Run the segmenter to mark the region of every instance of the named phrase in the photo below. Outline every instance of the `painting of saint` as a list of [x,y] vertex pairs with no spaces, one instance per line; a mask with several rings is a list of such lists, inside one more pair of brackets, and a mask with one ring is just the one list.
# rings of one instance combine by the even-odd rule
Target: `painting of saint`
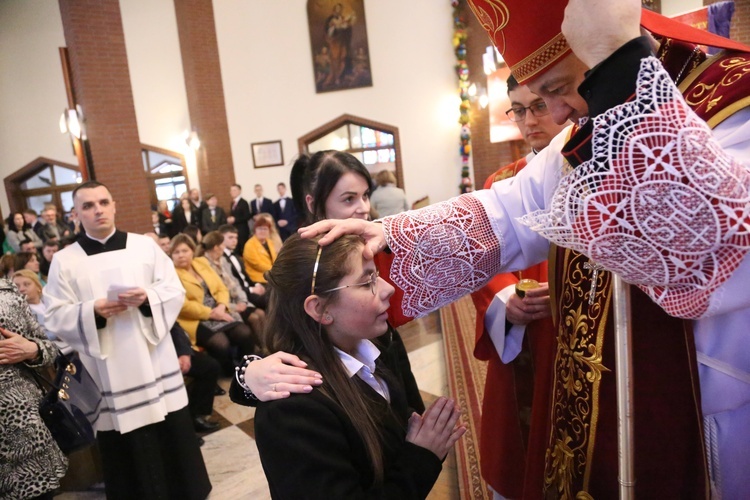
[[315,84],[317,93],[372,86],[372,78],[365,20],[364,0],[308,0],[307,4],[309,29],[311,42]]

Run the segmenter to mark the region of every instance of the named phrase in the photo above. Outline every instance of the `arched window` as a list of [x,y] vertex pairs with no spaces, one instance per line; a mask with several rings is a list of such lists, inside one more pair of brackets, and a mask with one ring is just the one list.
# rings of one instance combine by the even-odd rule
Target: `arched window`
[[301,137],[298,142],[300,152],[314,153],[318,151],[331,149],[348,152],[357,157],[365,166],[372,176],[384,169],[394,172],[399,187],[404,188],[403,174],[401,163],[399,133],[396,127],[349,115],[344,115]]
[[34,209],[39,215],[46,204],[51,203],[57,206],[58,213],[67,214],[73,207],[72,192],[81,181],[80,171],[77,166],[45,158],[38,158],[4,179],[11,212],[23,211],[25,209]]
[[170,211],[174,209],[175,205],[179,202],[179,198],[188,188],[185,175],[185,163],[184,156],[175,152],[150,146],[142,145],[142,155],[144,168],[151,188],[151,203],[154,207],[162,200],[167,202]]

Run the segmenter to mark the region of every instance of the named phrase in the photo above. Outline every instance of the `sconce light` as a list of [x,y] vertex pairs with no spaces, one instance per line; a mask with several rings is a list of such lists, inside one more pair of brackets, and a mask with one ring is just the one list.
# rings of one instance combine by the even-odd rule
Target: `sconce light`
[[186,143],[192,150],[196,151],[201,147],[201,142],[196,131],[193,130],[186,135]]
[[486,89],[480,84],[473,83],[469,86],[468,91],[469,100],[472,102],[477,102],[483,110],[488,106],[489,102],[489,98]]
[[496,71],[498,67],[505,65],[505,61],[499,51],[493,46],[488,46],[482,58],[483,62],[483,70],[486,75],[490,75]]
[[65,109],[60,118],[59,122],[59,126],[61,133],[69,133],[78,140],[85,140],[86,138],[83,115],[80,105],[76,105],[76,109]]

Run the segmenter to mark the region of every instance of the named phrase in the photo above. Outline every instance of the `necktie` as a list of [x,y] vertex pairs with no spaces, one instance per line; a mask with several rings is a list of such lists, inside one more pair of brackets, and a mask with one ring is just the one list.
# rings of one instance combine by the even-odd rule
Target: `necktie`
[[256,199],[256,209],[260,214],[261,208],[261,201],[260,199]]

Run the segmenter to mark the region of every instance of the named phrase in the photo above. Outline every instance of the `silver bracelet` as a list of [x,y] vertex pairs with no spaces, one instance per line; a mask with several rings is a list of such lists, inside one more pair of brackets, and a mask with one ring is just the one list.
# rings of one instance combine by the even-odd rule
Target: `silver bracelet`
[[253,355],[243,355],[243,361],[240,365],[235,367],[235,378],[237,382],[243,390],[245,397],[250,399],[259,400],[246,383],[244,377],[245,371],[251,362],[263,359],[261,356]]

